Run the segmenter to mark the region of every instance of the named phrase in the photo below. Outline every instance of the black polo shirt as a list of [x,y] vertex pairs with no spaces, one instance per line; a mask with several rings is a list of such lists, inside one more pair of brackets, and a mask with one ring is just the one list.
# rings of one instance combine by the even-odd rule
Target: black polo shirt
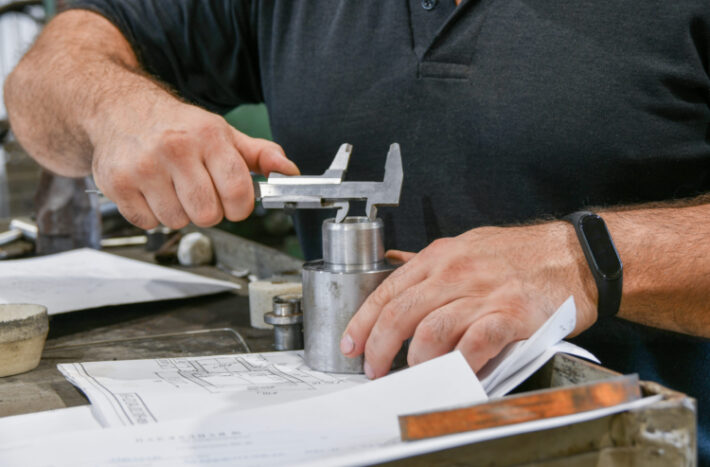
[[[188,100],[220,113],[246,102],[266,102],[274,137],[306,174],[322,173],[343,141],[354,144],[349,179],[375,180],[382,176],[386,151],[391,142],[401,143],[405,175],[401,206],[384,210],[389,246],[417,251],[438,237],[455,235],[480,225],[500,225],[562,215],[584,207],[634,203],[692,196],[710,190],[710,2],[706,0],[643,1],[495,0],[464,0],[458,8],[452,0],[253,0],[79,0],[74,3],[102,14],[124,31],[146,69],[176,88]],[[599,355],[605,365],[661,382],[700,398],[701,446],[710,441],[710,346],[707,341],[612,320],[586,332],[582,343]]]

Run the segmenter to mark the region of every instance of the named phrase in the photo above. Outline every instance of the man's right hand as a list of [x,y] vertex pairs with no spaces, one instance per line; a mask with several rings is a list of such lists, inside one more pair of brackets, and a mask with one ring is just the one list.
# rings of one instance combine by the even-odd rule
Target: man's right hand
[[[125,111],[126,115],[113,115],[109,124],[95,133],[92,169],[97,187],[116,204],[126,220],[144,229],[153,228],[160,223],[174,229],[182,228],[191,221],[198,226],[212,226],[224,218],[235,221],[245,219],[254,208],[254,193],[250,170],[267,175],[272,171],[294,176],[300,173],[295,164],[286,158],[280,146],[267,140],[252,138],[234,129],[220,116],[170,98],[161,97],[151,104],[139,121],[127,114],[135,114],[135,108]],[[122,114],[121,106],[115,110]]]
[[5,100],[14,132],[25,149],[43,166],[63,176],[81,177],[93,172],[98,188],[118,205],[119,210],[129,221],[142,228],[149,229],[161,223],[172,228],[181,228],[191,221],[200,226],[211,226],[225,217],[231,220],[243,220],[253,210],[254,198],[250,170],[267,175],[273,171],[291,175],[300,173],[277,144],[264,140],[251,138],[235,130],[221,117],[181,101],[162,85],[142,71],[132,47],[118,29],[102,16],[89,11],[71,10],[60,14],[47,25],[36,42],[5,82]]

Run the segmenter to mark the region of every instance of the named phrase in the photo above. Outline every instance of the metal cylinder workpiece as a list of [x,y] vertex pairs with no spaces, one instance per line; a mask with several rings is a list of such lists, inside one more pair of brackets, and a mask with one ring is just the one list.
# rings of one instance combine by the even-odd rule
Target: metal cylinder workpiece
[[264,315],[264,321],[269,324],[273,325],[274,337],[274,346],[275,350],[297,350],[303,348],[303,332],[302,328],[303,316],[301,309],[301,295],[293,294],[273,296],[273,311]]
[[337,224],[332,218],[323,223],[323,259],[306,263],[303,270],[303,298],[305,361],[311,368],[322,371],[341,373],[363,373],[363,357],[347,358],[340,351],[341,336],[350,320],[368,296],[396,268],[384,259],[383,223],[380,219],[372,221],[365,217],[349,217]]
[[347,217],[340,223],[336,223],[334,219],[328,219],[323,224],[323,261],[332,266],[346,268],[365,268],[372,267],[384,260],[383,222],[379,218],[372,221],[365,217]]

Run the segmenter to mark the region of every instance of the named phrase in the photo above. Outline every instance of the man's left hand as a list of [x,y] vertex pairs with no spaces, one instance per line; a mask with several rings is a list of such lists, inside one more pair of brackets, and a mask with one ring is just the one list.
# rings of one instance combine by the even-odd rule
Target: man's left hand
[[349,323],[341,342],[341,351],[349,358],[365,354],[365,372],[370,379],[388,374],[394,357],[405,340],[412,337],[407,357],[410,366],[459,349],[475,372],[494,357],[508,344],[531,336],[569,295],[574,295],[577,307],[576,334],[591,326],[596,320],[596,287],[572,227],[562,221],[530,226],[501,228],[493,227],[476,228],[457,237],[437,240],[417,254],[398,251],[388,251],[388,258],[406,262],[386,279],[368,298]]

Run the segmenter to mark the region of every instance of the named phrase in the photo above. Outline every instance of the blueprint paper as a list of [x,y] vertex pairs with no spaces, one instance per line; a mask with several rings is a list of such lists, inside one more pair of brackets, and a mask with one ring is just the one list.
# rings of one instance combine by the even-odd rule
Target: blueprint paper
[[311,397],[346,388],[366,382],[367,378],[363,375],[329,374],[310,369],[303,360],[303,351],[279,352],[138,360],[59,364],[58,368],[68,380],[82,390],[95,407],[96,416],[104,426],[138,425],[211,414],[232,410],[246,409]]
[[[364,375],[349,375],[325,373],[310,369],[303,360],[303,351],[243,354],[200,357],[59,364],[58,368],[70,382],[84,392],[94,406],[95,415],[104,426],[138,425],[211,414],[229,410],[245,409],[296,400],[347,388],[368,381]],[[570,297],[531,338],[511,345],[479,372],[479,376],[489,374],[480,381],[490,397],[499,397],[505,395],[525,380],[558,352],[572,354],[598,362],[595,357],[585,350],[566,342],[560,342],[574,327],[576,310]]]
[[368,383],[316,397],[260,408],[164,423],[64,434],[27,440],[24,445],[3,446],[0,440],[0,465],[46,466],[65,465],[79,466],[116,465],[127,467],[151,465],[156,466],[207,465],[216,466],[251,465],[284,465],[300,462],[308,462],[336,455],[351,454],[360,450],[400,444],[397,415],[479,402],[486,399],[483,389],[461,354],[454,352]]
[[50,315],[96,307],[182,298],[210,294],[239,288],[238,284],[209,278],[191,273],[134,260],[91,249],[86,248],[41,257],[4,261],[0,262],[0,303],[34,303],[46,306]]

